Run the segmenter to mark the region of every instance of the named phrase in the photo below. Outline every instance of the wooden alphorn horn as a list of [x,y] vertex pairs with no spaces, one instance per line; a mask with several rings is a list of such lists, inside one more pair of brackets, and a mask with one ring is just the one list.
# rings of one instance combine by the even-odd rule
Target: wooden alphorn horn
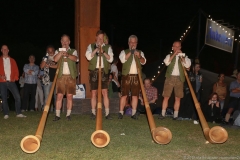
[[45,104],[43,113],[38,126],[35,136],[33,135],[28,135],[24,137],[21,141],[20,145],[22,150],[27,153],[34,153],[40,148],[40,144],[41,142],[44,129],[48,113],[50,106],[51,101],[55,86],[58,74],[59,73],[60,63],[58,63],[58,67],[57,67],[55,75],[54,80],[51,87],[47,100],[46,104]]
[[172,133],[171,132],[168,128],[162,127],[156,127],[154,120],[149,104],[146,94],[146,93],[141,76],[141,71],[139,66],[137,62],[137,58],[134,56],[138,73],[138,76],[142,93],[145,107],[146,109],[147,116],[149,124],[153,139],[156,143],[161,144],[167,144],[171,141],[172,137]]
[[110,141],[110,137],[108,133],[106,131],[102,130],[102,84],[101,86],[102,82],[101,65],[101,56],[102,52],[101,49],[101,45],[99,48],[99,61],[98,78],[98,98],[97,109],[96,126],[96,131],[93,132],[91,136],[91,140],[93,144],[94,145],[99,148],[102,148],[108,145]]
[[[195,94],[195,91],[194,91],[189,79],[188,75],[185,68],[182,63],[182,66],[184,73],[185,76],[191,93],[195,106],[196,109],[198,114],[203,131],[205,138],[208,142],[213,143],[224,143],[228,138],[228,134],[226,130],[222,127],[218,126],[215,126],[210,129],[201,109],[200,105]],[[183,61],[183,59],[181,56],[181,60]]]

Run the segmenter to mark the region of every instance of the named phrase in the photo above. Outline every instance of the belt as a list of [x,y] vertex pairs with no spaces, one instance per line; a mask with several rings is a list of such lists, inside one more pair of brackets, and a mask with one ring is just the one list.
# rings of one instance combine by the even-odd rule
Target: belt
[[128,74],[126,75],[133,76],[137,76],[139,74]]
[[70,74],[61,74],[64,76],[70,76]]

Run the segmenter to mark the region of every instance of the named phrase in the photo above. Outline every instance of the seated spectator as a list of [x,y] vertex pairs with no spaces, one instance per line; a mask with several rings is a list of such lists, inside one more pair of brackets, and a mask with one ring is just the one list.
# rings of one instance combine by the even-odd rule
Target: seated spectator
[[224,81],[225,75],[222,73],[221,72],[218,76],[218,80],[213,86],[213,93],[217,93],[219,98],[220,108],[222,112],[222,108],[223,109],[226,96],[227,92],[227,86],[225,82]]
[[240,109],[239,107],[240,105],[239,106],[240,98],[240,72],[238,72],[237,75],[237,79],[235,81],[231,82],[229,90],[230,90],[230,97],[228,106],[228,110],[226,115],[225,117],[225,121],[222,123],[227,124],[229,123],[229,121],[230,117],[233,111],[236,110]]
[[[152,86],[152,84],[151,79],[147,78],[145,78],[144,81],[144,87],[146,92],[146,96],[152,113],[154,113],[154,112],[156,109],[157,108],[156,101],[158,98],[158,92],[156,88]],[[137,109],[137,112],[144,113],[146,113],[146,111],[143,98],[141,94],[139,97]]]
[[206,103],[204,107],[205,113],[205,117],[208,122],[212,122],[215,123],[220,117],[220,104],[219,99],[217,93],[212,93],[209,98],[207,103]]

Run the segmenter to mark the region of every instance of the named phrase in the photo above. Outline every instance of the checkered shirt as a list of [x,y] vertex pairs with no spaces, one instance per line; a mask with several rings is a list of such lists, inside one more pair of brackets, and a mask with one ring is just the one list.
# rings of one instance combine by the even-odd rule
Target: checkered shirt
[[146,94],[148,101],[150,101],[154,99],[157,99],[158,98],[157,94],[158,96],[158,92],[156,88],[152,86],[148,87],[150,88],[145,88]]

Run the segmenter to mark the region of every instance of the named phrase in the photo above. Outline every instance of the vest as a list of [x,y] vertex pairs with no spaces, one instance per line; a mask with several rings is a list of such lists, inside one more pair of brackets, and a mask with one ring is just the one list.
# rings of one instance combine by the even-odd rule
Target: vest
[[[73,61],[67,58],[66,58],[70,72],[71,77],[74,79],[78,76],[77,75],[76,62]],[[59,79],[62,75],[63,73],[63,64],[64,60],[63,59],[65,58],[61,58],[60,66],[58,76]],[[66,51],[68,52],[67,53],[70,55],[72,55],[75,50],[76,49],[70,49]]]
[[[172,60],[170,64],[169,64],[166,72],[165,77],[170,77],[173,71],[176,61],[176,55]],[[180,79],[183,83],[185,80],[184,71],[183,70],[180,58],[179,57],[177,64],[178,62],[178,66],[180,75]],[[170,57],[172,55],[171,53]]]
[[[122,75],[126,75],[129,74],[131,65],[133,60],[133,55],[130,55],[130,56],[126,62],[124,64],[123,62],[122,71]],[[142,71],[142,67],[140,63],[140,61],[137,57],[136,60],[137,58],[136,62],[140,68],[139,67],[140,71]],[[125,49],[127,50],[124,50],[125,54],[127,54],[131,51],[129,49]],[[141,52],[139,49],[138,51],[141,53]]]
[[[88,70],[92,71],[96,69],[97,61],[97,57],[99,57],[95,54],[93,58],[89,61],[89,65]],[[101,58],[102,56],[103,60],[104,70],[105,74],[108,74],[109,70],[109,63],[106,58],[106,57],[102,55]],[[108,50],[110,46],[106,44],[104,44],[106,45],[102,47],[103,51],[107,53],[108,53]],[[94,43],[92,44],[91,45],[92,51],[94,51],[95,47],[94,49],[95,43]]]

